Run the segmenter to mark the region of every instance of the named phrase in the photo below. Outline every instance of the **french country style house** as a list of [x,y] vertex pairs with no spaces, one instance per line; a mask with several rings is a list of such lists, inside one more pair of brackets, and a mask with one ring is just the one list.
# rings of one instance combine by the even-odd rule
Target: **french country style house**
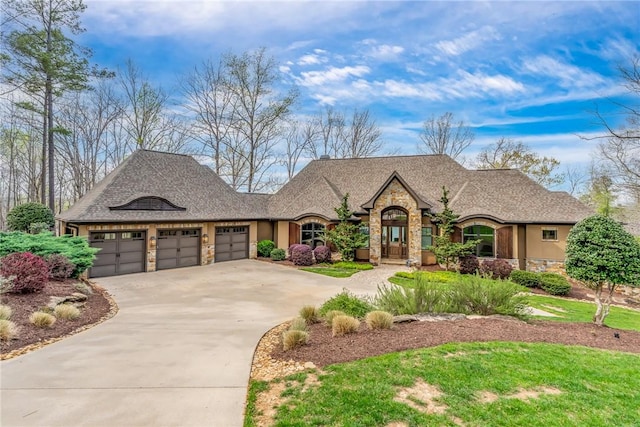
[[353,159],[322,159],[312,161],[275,194],[237,193],[209,168],[189,156],[144,150],[139,150],[130,156],[73,206],[57,217],[60,233],[86,236],[92,246],[102,249],[88,275],[95,277],[166,269],[257,257],[256,242],[266,239],[273,240],[279,248],[286,249],[295,242],[314,246],[324,244],[323,231],[337,222],[336,208],[347,193],[354,220],[369,237],[368,247],[357,250],[357,258],[376,264],[388,262],[409,262],[417,266],[436,263],[435,256],[428,250],[438,230],[429,217],[443,208],[440,201],[443,185],[449,192],[450,206],[459,217],[453,238],[458,241],[481,239],[475,251],[478,257],[507,259],[517,268],[537,271],[562,268],[566,238],[571,226],[592,213],[589,209],[567,193],[550,191],[539,185],[517,170],[468,170],[446,155],[397,156]]

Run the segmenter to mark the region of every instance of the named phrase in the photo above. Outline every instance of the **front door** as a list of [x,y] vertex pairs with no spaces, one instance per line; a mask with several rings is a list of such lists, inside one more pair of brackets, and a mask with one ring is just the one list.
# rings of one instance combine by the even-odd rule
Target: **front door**
[[399,259],[407,259],[407,226],[382,226],[382,258]]
[[407,259],[408,255],[407,222],[408,216],[406,210],[399,208],[390,208],[382,212],[381,243],[381,252],[382,258],[393,259]]

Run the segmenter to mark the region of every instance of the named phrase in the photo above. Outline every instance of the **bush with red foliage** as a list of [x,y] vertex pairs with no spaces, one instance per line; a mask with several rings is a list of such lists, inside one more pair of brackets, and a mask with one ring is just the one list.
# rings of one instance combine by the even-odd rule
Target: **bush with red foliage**
[[16,293],[31,293],[41,291],[45,286],[49,278],[49,269],[46,262],[40,257],[28,252],[12,253],[0,259],[0,274],[5,277],[13,277],[12,286],[9,292]]
[[67,257],[61,254],[51,254],[46,258],[46,262],[49,270],[49,278],[52,280],[62,281],[69,278],[73,275],[75,269],[75,265],[69,261]]
[[322,263],[331,262],[331,251],[329,247],[327,246],[318,246],[313,250],[313,254],[317,263]]
[[310,246],[302,244],[298,244],[290,246],[289,251],[291,260],[295,265],[300,266],[309,266],[313,264],[313,252]]
[[494,279],[507,279],[510,275],[513,269],[513,267],[507,260],[498,258],[493,260],[484,260],[480,267],[480,273],[491,277]]
[[473,255],[467,255],[459,258],[459,272],[462,274],[476,274],[480,267],[479,262],[477,256]]

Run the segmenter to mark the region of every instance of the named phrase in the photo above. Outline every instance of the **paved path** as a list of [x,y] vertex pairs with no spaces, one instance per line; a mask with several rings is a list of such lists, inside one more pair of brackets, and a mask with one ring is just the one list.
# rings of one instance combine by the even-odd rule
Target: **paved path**
[[397,266],[360,273],[349,279],[337,279],[258,261],[244,260],[213,265],[98,279],[99,283],[113,295],[121,310],[116,316],[103,324],[34,352],[0,363],[0,423],[1,427],[18,426],[207,426],[222,427],[242,425],[247,383],[254,349],[262,334],[276,324],[294,317],[303,304],[318,304],[346,287],[357,294],[374,293],[379,284],[394,271],[404,269]]

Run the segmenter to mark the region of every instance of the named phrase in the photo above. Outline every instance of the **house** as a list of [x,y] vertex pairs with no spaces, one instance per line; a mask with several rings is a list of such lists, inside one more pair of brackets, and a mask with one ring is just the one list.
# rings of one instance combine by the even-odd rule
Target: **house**
[[468,170],[446,155],[399,156],[353,159],[322,159],[312,161],[275,194],[247,194],[234,191],[208,167],[185,155],[139,150],[129,157],[68,210],[58,216],[60,232],[88,237],[91,245],[102,249],[88,275],[93,277],[158,270],[245,258],[255,258],[257,241],[271,239],[280,248],[287,249],[292,243],[304,243],[313,246],[323,243],[323,231],[337,222],[335,207],[339,206],[344,195],[349,194],[349,204],[361,231],[369,235],[368,247],[357,250],[357,258],[375,263],[410,261],[417,265],[435,264],[435,257],[428,249],[437,230],[429,215],[443,209],[440,201],[443,185],[449,190],[450,206],[459,217],[454,234],[456,240],[482,239],[475,252],[480,257],[505,258],[518,268],[538,271],[563,267],[566,236],[575,223],[591,214],[590,210],[567,193],[548,191],[517,170]]

